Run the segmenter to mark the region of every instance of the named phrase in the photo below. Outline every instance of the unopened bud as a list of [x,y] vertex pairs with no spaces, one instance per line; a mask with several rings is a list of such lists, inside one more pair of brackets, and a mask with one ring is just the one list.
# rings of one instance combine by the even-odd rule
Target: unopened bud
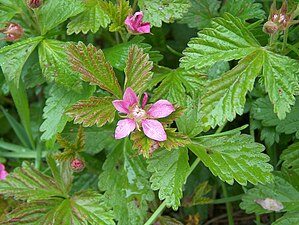
[[6,34],[6,37],[1,38],[0,40],[5,40],[11,42],[13,42],[19,39],[23,36],[24,32],[23,28],[19,25],[17,23],[11,22],[5,22],[6,26],[4,29],[0,29],[0,32],[3,32],[1,33]]
[[33,9],[37,8],[41,6],[43,2],[42,0],[27,0],[27,3],[29,7]]
[[70,166],[73,172],[80,172],[84,170],[85,166],[85,164],[83,160],[76,158],[77,159],[73,159],[70,164]]
[[267,21],[264,25],[263,27],[263,31],[268,34],[273,34],[277,32],[278,31],[278,27],[277,24],[271,21]]

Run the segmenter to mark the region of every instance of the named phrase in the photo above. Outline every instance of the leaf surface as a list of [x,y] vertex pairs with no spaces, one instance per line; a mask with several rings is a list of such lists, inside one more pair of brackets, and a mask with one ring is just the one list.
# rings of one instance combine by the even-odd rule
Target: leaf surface
[[49,81],[55,80],[59,84],[64,86],[69,89],[78,90],[82,89],[82,84],[79,78],[79,74],[72,71],[69,63],[67,57],[64,47],[66,43],[61,41],[53,40],[45,39],[47,40],[43,40],[39,46],[39,59],[43,74]]
[[110,19],[108,15],[104,13],[98,2],[98,0],[87,0],[85,6],[85,10],[81,13],[72,18],[71,19],[67,26],[67,34],[70,35],[74,33],[77,34],[81,32],[85,34],[90,31],[93,33],[95,33],[102,27],[106,28],[109,23],[110,23]]
[[50,90],[50,96],[47,100],[44,108],[44,112],[43,116],[45,120],[40,127],[40,132],[44,132],[41,137],[42,140],[49,140],[55,136],[57,132],[61,132],[69,119],[69,117],[64,114],[67,109],[78,101],[84,99],[86,99],[90,97],[94,91],[94,88],[86,85],[84,88],[84,92],[80,94],[74,91],[63,88],[56,85],[53,85]]
[[88,127],[92,126],[95,124],[100,127],[104,125],[108,122],[111,123],[114,119],[116,110],[111,102],[116,99],[112,97],[95,97],[93,96],[87,100],[82,100],[73,105],[72,106],[69,110],[66,111],[67,115],[73,118],[75,123],[83,124],[83,126]]
[[69,56],[69,60],[72,65],[73,71],[81,73],[81,79],[94,85],[98,85],[101,88],[115,95],[118,99],[122,99],[122,92],[119,84],[112,67],[106,60],[103,52],[101,49],[97,50],[96,47],[91,44],[90,43],[87,47],[83,42],[79,42],[77,46],[73,44],[68,46],[67,49]]
[[166,200],[166,206],[171,207],[176,211],[180,205],[180,200],[182,197],[182,188],[186,181],[188,172],[189,172],[190,168],[188,161],[188,152],[187,148],[180,148],[178,149],[174,149],[170,151],[166,151],[165,149],[162,149],[155,151],[150,159],[148,159],[148,171],[153,172],[150,180],[152,182],[151,186],[153,190],[159,190],[159,200]]
[[138,0],[138,4],[140,8],[144,13],[144,17],[143,21],[146,22],[150,22],[152,27],[153,26],[160,27],[162,26],[162,22],[169,23],[174,22],[175,19],[177,19],[181,18],[186,11],[187,11],[190,6],[188,0],[169,0],[165,1],[155,0]]
[[192,143],[188,145],[188,146],[212,172],[216,176],[232,185],[235,179],[240,185],[246,185],[248,181],[253,184],[270,182],[272,177],[271,171],[273,169],[271,165],[267,163],[269,161],[269,157],[265,154],[261,153],[264,149],[263,145],[256,143],[250,135],[240,134],[240,132],[231,132],[229,133],[225,132],[217,135],[205,136],[194,138]]
[[153,66],[153,64],[149,59],[149,55],[145,53],[144,53],[143,49],[138,47],[137,45],[133,45],[129,50],[127,61],[125,69],[125,90],[129,87],[133,88],[136,94],[137,93],[141,93],[147,89],[147,82],[151,79],[152,75],[151,70]]
[[260,48],[260,45],[253,35],[252,35],[244,25],[241,20],[229,14],[225,14],[222,18],[217,18],[213,19],[211,24],[212,28],[207,28],[199,32],[197,38],[193,38],[188,44],[188,48],[185,49],[183,53],[185,56],[181,58],[181,62],[180,67],[187,69],[194,67],[198,69],[210,66],[221,60],[225,61],[229,61],[235,59],[239,59],[243,57]]
[[150,187],[150,184],[148,180],[149,176],[150,176],[146,169],[145,161],[143,157],[134,156],[136,152],[132,151],[132,144],[126,139],[119,142],[112,152],[109,155],[103,166],[104,171],[99,177],[99,189],[106,192],[104,193],[109,199],[119,225],[125,225],[130,224],[143,225],[147,216],[148,205],[147,201],[152,201],[154,197],[153,192]]

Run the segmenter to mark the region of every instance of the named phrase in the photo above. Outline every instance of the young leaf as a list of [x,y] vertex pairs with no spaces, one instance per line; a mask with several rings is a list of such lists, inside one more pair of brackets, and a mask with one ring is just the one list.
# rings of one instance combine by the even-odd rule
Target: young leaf
[[[44,35],[49,31],[68,19],[69,18],[75,16],[83,11],[84,11],[84,6],[80,0],[54,0],[50,1],[47,1],[43,2],[42,8],[41,6],[38,13],[38,20],[40,23],[41,30],[41,34]],[[53,16],[53,12],[55,12],[55,16]]]
[[253,52],[244,58],[239,62],[237,66],[227,72],[220,77],[211,81],[208,86],[207,91],[202,98],[201,105],[201,113],[202,121],[206,126],[210,126],[214,128],[216,125],[220,125],[224,124],[227,120],[231,121],[235,118],[236,114],[242,115],[246,99],[247,92],[252,90],[256,78],[260,72],[262,68],[263,62],[263,52],[259,50]]
[[136,152],[132,151],[132,144],[126,139],[120,142],[108,156],[103,166],[104,171],[99,177],[99,190],[105,191],[105,195],[110,199],[110,204],[112,205],[114,213],[119,225],[135,224],[140,225],[144,224],[148,208],[147,201],[152,201],[154,196],[150,186],[149,179],[149,173],[147,172],[145,162],[143,157],[134,156]]
[[236,18],[229,14],[225,14],[222,18],[216,18],[212,20],[212,28],[205,29],[198,33],[198,37],[192,39],[188,44],[188,48],[182,53],[185,55],[181,60],[181,67],[188,69],[194,67],[198,69],[210,66],[221,60],[225,61],[229,61],[235,59],[239,59],[243,57],[260,48],[260,44],[244,25],[240,19]]
[[271,181],[272,176],[271,172],[273,168],[269,163],[268,165],[269,158],[266,154],[260,153],[264,150],[264,146],[258,143],[255,143],[251,136],[243,134],[241,136],[240,132],[235,132],[229,133],[225,132],[218,135],[209,136],[205,136],[194,138],[192,143],[187,146],[201,159],[201,160],[211,171],[215,176],[219,176],[220,179],[232,185],[235,180],[242,185],[246,185],[248,181],[254,184],[261,183],[265,183]]
[[69,119],[69,117],[63,113],[73,104],[79,100],[86,99],[90,97],[94,91],[94,88],[83,84],[84,89],[84,93],[79,94],[71,90],[67,90],[56,85],[53,85],[50,90],[50,96],[47,100],[44,108],[44,112],[43,116],[45,120],[40,127],[40,132],[44,132],[41,137],[42,140],[49,140],[56,136],[56,132],[61,132]]
[[102,9],[109,17],[112,21],[112,23],[109,27],[109,31],[111,32],[115,32],[123,29],[125,20],[129,13],[130,9],[129,2],[125,0],[123,0],[117,1],[117,4],[113,4],[111,1],[107,2],[106,0],[100,0],[99,3],[99,4]]
[[17,87],[18,87],[21,74],[22,70],[23,67],[28,58],[42,39],[44,38],[42,37],[35,37],[33,38],[29,38],[11,45],[6,46],[0,49],[0,63],[3,73],[8,81],[10,81],[14,80],[15,83]]
[[187,148],[179,148],[179,149],[168,151],[162,149],[155,151],[150,159],[148,159],[148,171],[153,173],[150,180],[153,184],[151,186],[153,190],[159,190],[159,200],[166,200],[166,206],[171,207],[176,211],[180,205],[180,200],[182,197],[182,188],[186,181],[188,172],[189,172],[190,168],[188,161],[188,152]]
[[110,19],[108,15],[104,13],[99,4],[98,0],[87,0],[85,3],[85,8],[84,12],[81,13],[72,18],[71,19],[67,26],[67,34],[70,35],[74,33],[77,34],[81,32],[85,34],[89,31],[93,32],[91,33],[95,33],[101,28],[99,27],[103,27],[105,28],[110,23]]
[[106,60],[103,52],[101,49],[97,50],[94,46],[90,44],[86,47],[83,42],[79,42],[77,46],[74,44],[67,46],[67,50],[69,55],[69,60],[72,65],[74,71],[81,73],[81,79],[94,85],[98,85],[101,88],[113,94],[120,99],[122,98],[122,92],[112,67]]
[[160,143],[160,146],[166,148],[167,150],[178,149],[179,147],[183,147],[190,143],[191,142],[188,136],[184,135],[183,133],[177,132],[176,133],[176,128],[166,128],[165,131],[167,135],[167,140],[164,141]]
[[229,0],[224,3],[224,4],[220,11],[221,14],[225,13],[223,12],[229,13],[243,20],[254,19],[264,19],[265,17],[265,13],[263,9],[262,8],[262,4],[254,2],[255,1],[249,0]]
[[290,106],[295,104],[295,99],[294,95],[298,94],[299,86],[298,82],[299,66],[298,62],[286,56],[278,55],[274,53],[265,51],[265,55],[263,73],[263,79],[266,91],[268,92],[270,100],[274,105],[274,111],[277,115],[279,119],[283,119],[286,117],[286,113],[290,111]]
[[129,50],[126,66],[125,71],[125,89],[129,87],[133,87],[136,94],[137,93],[141,93],[147,89],[147,82],[151,79],[152,75],[151,70],[153,66],[153,64],[149,59],[149,55],[145,53],[143,53],[143,49],[138,47],[137,45],[133,45]]
[[77,90],[82,89],[82,83],[79,78],[79,74],[72,71],[69,63],[67,59],[67,55],[65,51],[64,47],[66,43],[61,41],[53,40],[45,39],[47,40],[43,40],[39,46],[39,59],[43,74],[48,80],[55,80],[59,84],[64,86],[70,89]]
[[246,193],[242,198],[242,202],[239,206],[247,212],[245,213],[251,213],[262,214],[266,213],[270,211],[263,208],[255,202],[255,200],[262,199],[270,198],[278,201],[282,204],[283,208],[281,211],[294,212],[298,212],[299,208],[299,192],[289,182],[278,176],[274,176],[274,182],[263,185],[258,185],[257,187],[253,188],[246,192]]
[[190,7],[189,2],[188,0],[170,0],[166,1],[152,0],[138,0],[138,4],[140,8],[144,13],[144,21],[152,23],[151,24],[151,26],[161,27],[162,26],[162,22],[169,23],[174,22],[175,19],[180,19],[183,15],[183,13],[187,12],[188,8]]
[[211,19],[219,15],[218,11],[220,7],[221,1],[215,0],[191,0],[190,3],[191,3],[191,7],[189,8],[187,13],[185,13],[180,21],[182,23],[186,24],[191,28],[203,29],[211,26]]
[[115,111],[116,111],[112,103],[112,101],[116,99],[112,97],[96,97],[92,96],[90,99],[86,100],[82,100],[77,103],[70,108],[66,113],[69,116],[73,118],[75,123],[83,124],[83,126],[88,127],[92,126],[95,124],[100,127],[104,125],[108,122],[111,123],[114,119],[115,115]]
[[25,162],[24,161],[22,168],[18,168],[4,180],[0,181],[0,193],[6,196],[10,196],[16,199],[25,200],[39,200],[51,198],[53,196],[64,196],[63,192],[55,182],[53,178],[43,174],[37,170],[31,165]]

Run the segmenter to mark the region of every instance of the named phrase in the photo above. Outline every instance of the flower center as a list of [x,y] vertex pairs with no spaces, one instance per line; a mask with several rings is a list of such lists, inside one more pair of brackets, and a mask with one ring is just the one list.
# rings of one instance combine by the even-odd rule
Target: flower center
[[145,117],[146,115],[146,114],[145,110],[144,110],[137,105],[135,105],[132,110],[132,114],[135,119],[140,119]]

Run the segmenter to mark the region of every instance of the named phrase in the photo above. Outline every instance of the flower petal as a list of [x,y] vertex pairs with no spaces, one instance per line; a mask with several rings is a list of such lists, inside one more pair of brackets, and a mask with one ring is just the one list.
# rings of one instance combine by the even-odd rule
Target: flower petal
[[142,102],[142,108],[144,109],[145,106],[148,100],[148,95],[145,91],[144,94],[144,96]]
[[163,118],[169,115],[173,112],[175,111],[175,109],[171,103],[169,101],[165,100],[160,100],[158,101],[152,105],[150,109],[148,110],[147,114],[154,118]]
[[137,28],[137,32],[142,33],[150,33],[150,22],[144,22],[146,23],[141,23],[141,25]]
[[127,136],[134,130],[136,126],[134,120],[132,119],[126,119],[118,121],[117,126],[115,133],[115,139],[120,139]]
[[7,175],[9,174],[7,173],[9,172],[5,171],[5,166],[4,165],[0,163],[0,180],[5,180]]
[[130,107],[131,106],[134,104],[138,103],[138,99],[135,93],[132,89],[133,88],[128,87],[125,92],[123,97],[124,101],[128,103]]
[[146,119],[142,121],[142,126],[144,134],[148,137],[154,140],[159,141],[165,141],[167,138],[167,136],[161,123],[158,121],[156,120]]
[[129,114],[129,103],[124,101],[125,100],[116,100],[112,101],[112,103],[117,110],[118,112],[122,113]]
[[132,18],[131,20],[130,16],[127,16],[126,20],[125,21],[126,26],[127,25],[129,30],[134,30],[133,23],[132,22]]

